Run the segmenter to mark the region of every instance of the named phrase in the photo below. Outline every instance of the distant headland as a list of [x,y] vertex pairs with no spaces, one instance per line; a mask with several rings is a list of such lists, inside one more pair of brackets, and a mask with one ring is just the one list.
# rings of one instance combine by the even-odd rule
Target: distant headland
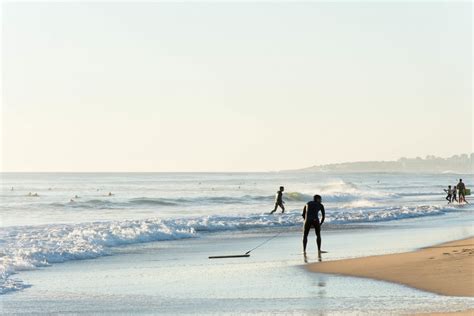
[[393,172],[416,173],[463,173],[474,174],[474,153],[470,154],[466,154],[454,155],[448,158],[437,157],[430,154],[424,158],[419,157],[413,158],[408,158],[402,157],[395,161],[372,161],[350,162],[319,165],[290,171],[305,172]]

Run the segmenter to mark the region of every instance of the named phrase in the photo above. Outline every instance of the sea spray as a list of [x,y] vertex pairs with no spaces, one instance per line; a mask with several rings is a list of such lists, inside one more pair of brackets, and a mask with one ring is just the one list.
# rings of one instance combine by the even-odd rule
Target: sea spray
[[[206,233],[242,230],[268,230],[268,228],[287,229],[301,225],[302,219],[300,211],[296,210],[280,215],[257,214],[243,215],[210,215],[187,218],[131,220],[72,224],[54,224],[38,226],[4,227],[0,233],[0,250],[3,255],[0,258],[0,294],[21,289],[27,286],[17,279],[11,276],[19,271],[36,268],[67,261],[89,259],[110,255],[112,248],[129,244],[142,243],[190,238]],[[445,207],[425,205],[411,207],[390,207],[381,209],[343,208],[328,209],[326,217],[326,226],[360,223],[367,223],[437,215],[459,210],[454,207]]]

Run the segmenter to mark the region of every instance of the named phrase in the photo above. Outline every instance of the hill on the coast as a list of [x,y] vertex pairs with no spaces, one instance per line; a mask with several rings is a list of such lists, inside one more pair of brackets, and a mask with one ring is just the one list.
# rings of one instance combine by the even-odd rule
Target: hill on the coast
[[472,174],[474,170],[474,153],[469,154],[454,155],[448,158],[443,158],[429,155],[424,158],[419,157],[413,158],[408,158],[402,157],[395,161],[371,161],[351,162],[319,165],[291,171],[312,172],[395,172],[418,173],[467,173]]

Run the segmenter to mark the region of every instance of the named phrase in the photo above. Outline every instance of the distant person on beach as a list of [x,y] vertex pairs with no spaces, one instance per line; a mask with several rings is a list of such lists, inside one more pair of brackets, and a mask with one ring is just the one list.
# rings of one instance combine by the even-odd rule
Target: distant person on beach
[[278,206],[279,207],[282,209],[282,213],[286,212],[285,211],[284,203],[283,198],[284,187],[282,186],[280,186],[279,191],[277,191],[275,200],[275,204],[274,209],[269,213],[272,214],[277,210]]
[[457,192],[456,185],[454,185],[452,191],[452,201],[451,199],[452,203],[454,201],[458,202],[457,196]]
[[[307,238],[310,231],[314,226],[317,239],[318,254],[321,254],[321,226],[324,222],[325,218],[325,210],[324,206],[321,202],[321,195],[314,195],[313,201],[308,202],[305,206],[303,210],[302,216],[304,219],[303,244],[303,253],[306,254]],[[321,222],[319,219],[319,212],[321,212]]]
[[459,179],[459,182],[456,187],[457,187],[458,193],[458,197],[459,203],[466,202],[465,197],[465,185],[462,181],[462,179]]
[[448,204],[452,202],[453,191],[451,185],[449,185],[447,191],[445,188],[444,190],[447,194],[446,198],[445,198],[448,202]]
[[111,191],[110,193],[109,191],[108,196],[112,196],[113,195]]

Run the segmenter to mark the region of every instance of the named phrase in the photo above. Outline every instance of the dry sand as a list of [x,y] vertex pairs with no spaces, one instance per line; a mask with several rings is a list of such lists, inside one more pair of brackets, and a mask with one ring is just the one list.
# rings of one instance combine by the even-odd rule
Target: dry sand
[[[308,265],[308,269],[313,272],[327,273],[369,278],[403,284],[415,288],[444,295],[455,296],[474,296],[474,237],[451,242],[421,249],[413,252],[375,256],[315,263]],[[472,311],[465,311],[471,316]]]

